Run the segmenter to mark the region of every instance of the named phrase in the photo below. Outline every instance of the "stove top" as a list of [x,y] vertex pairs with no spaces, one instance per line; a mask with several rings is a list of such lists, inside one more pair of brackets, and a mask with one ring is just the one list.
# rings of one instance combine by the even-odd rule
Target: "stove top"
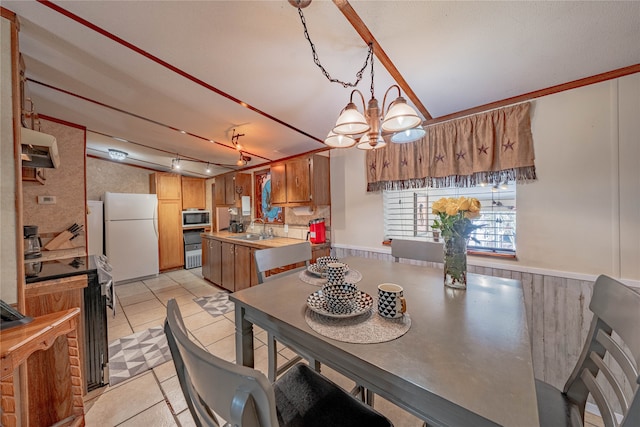
[[98,261],[94,255],[89,256],[77,257],[39,262],[32,260],[25,261],[25,264],[32,264],[31,268],[26,270],[34,274],[26,276],[26,284],[33,283],[42,281],[67,277],[85,274],[95,273],[99,267]]

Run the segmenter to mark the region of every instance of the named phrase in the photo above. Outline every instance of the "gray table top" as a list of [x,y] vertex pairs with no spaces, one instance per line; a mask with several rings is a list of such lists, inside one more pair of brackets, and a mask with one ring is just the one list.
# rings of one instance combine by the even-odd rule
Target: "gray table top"
[[530,343],[522,289],[520,281],[472,274],[468,274],[468,290],[460,291],[443,287],[443,270],[400,263],[355,257],[348,257],[344,261],[361,272],[364,278],[357,284],[360,289],[377,298],[377,284],[388,282],[402,285],[413,325],[405,335],[390,342],[371,344],[355,344],[336,341],[319,335],[308,326],[304,318],[307,296],[319,288],[300,281],[296,273],[232,294],[231,299],[249,312],[262,316],[267,327],[286,326],[296,340],[306,347],[315,347],[321,362],[340,367],[371,386],[373,390],[418,415],[426,415],[433,420],[446,420],[453,425],[539,426]]

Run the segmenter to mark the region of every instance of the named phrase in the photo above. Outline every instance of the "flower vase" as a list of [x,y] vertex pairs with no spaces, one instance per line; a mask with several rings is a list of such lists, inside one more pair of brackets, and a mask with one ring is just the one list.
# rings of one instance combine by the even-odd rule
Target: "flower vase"
[[444,280],[445,286],[457,289],[466,289],[467,285],[467,239],[459,236],[445,237],[444,248]]

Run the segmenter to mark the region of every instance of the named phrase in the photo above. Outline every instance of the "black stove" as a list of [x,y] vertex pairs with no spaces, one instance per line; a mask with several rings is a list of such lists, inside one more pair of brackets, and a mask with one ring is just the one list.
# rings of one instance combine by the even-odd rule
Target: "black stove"
[[[45,261],[40,261],[33,263],[29,259],[29,263],[34,264],[34,268],[35,276],[26,276],[26,283],[28,284],[48,280],[63,278],[77,275],[88,274],[97,272],[97,266],[95,256],[78,257]],[[39,262],[40,266],[37,265]]]
[[58,279],[80,275],[87,275],[87,286],[84,290],[83,301],[84,299],[83,310],[85,337],[85,392],[105,385],[108,381],[108,348],[107,325],[107,307],[111,307],[115,311],[115,292],[111,275],[111,268],[105,256],[89,256],[77,257],[53,260],[32,262],[32,260],[25,262],[26,280],[27,285],[48,280]]

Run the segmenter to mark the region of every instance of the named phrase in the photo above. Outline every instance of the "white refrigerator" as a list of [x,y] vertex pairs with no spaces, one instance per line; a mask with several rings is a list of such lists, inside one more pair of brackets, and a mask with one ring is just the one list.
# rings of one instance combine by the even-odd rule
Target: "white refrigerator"
[[126,282],[145,277],[154,276],[159,273],[157,215],[157,196],[153,194],[108,193],[103,194],[105,227],[105,247],[106,255],[112,268],[112,274],[115,284]]

